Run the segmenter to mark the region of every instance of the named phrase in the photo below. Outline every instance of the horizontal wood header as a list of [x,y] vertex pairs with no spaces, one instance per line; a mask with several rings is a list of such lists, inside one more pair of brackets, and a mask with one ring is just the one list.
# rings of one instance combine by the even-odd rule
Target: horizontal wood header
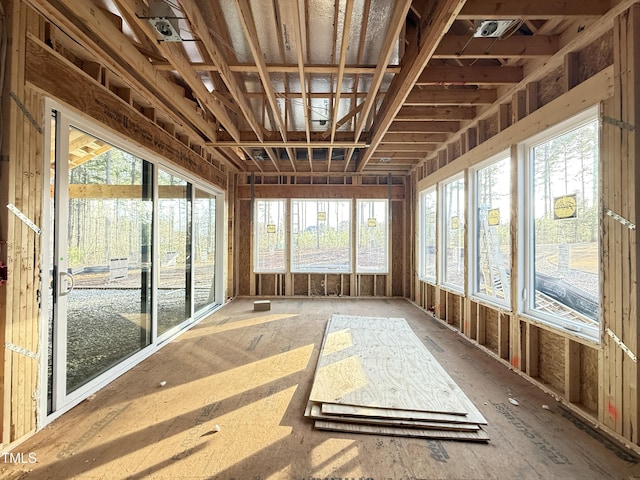
[[[377,199],[385,199],[390,197],[393,200],[401,200],[405,198],[405,187],[401,185],[392,185],[390,190],[388,185],[254,185],[254,198],[267,198],[271,199],[282,198],[313,198],[324,199],[328,198]],[[238,188],[238,198],[243,199],[251,199],[251,185],[240,185]]]

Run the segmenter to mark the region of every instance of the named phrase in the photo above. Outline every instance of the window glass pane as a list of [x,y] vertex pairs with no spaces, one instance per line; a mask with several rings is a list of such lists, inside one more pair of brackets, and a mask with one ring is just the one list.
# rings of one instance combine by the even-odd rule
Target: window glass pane
[[255,211],[255,234],[254,238],[255,242],[254,250],[255,254],[254,263],[254,271],[259,272],[283,272],[285,269],[285,200],[256,200],[254,205]]
[[190,216],[191,198],[191,185],[185,181],[161,169],[158,174],[158,261],[159,269],[157,298],[158,335],[161,335],[171,328],[191,317],[190,287],[190,278],[191,272],[190,265],[191,221]]
[[444,247],[443,270],[443,283],[462,289],[464,288],[464,232],[465,228],[464,221],[464,180],[461,178],[444,185],[443,193],[443,201],[444,205],[443,216],[443,241]]
[[356,272],[367,272],[386,273],[388,269],[387,264],[387,239],[388,225],[387,220],[388,204],[388,200],[357,200],[358,228],[357,259]]
[[437,193],[435,188],[422,194],[422,214],[421,218],[422,226],[421,263],[421,274],[423,278],[428,281],[435,282],[436,278],[436,219]]
[[153,199],[152,193],[153,165],[90,134],[71,127],[68,131],[69,152],[68,169],[67,258],[57,260],[67,262],[64,276],[74,278],[66,295],[66,381],[67,393],[74,391],[151,343],[151,288],[152,266],[151,262]]
[[195,188],[195,202],[193,214],[194,230],[193,250],[192,254],[194,258],[194,307],[196,312],[215,303],[215,268],[216,246],[216,195],[197,188]]
[[291,213],[292,219],[291,270],[299,272],[303,271],[318,272],[350,272],[350,260],[351,202],[347,200],[291,200]]
[[599,221],[598,200],[599,196],[598,179],[598,121],[594,120],[588,123],[536,146],[530,150],[533,164],[533,212],[534,246],[533,263],[535,287],[534,309],[548,316],[555,317],[562,326],[586,334],[594,328],[597,333],[599,305]]
[[477,204],[476,233],[477,256],[474,292],[507,304],[510,304],[510,276],[511,254],[510,223],[511,198],[510,191],[511,186],[510,177],[510,159],[506,158],[479,170],[476,174],[476,200]]

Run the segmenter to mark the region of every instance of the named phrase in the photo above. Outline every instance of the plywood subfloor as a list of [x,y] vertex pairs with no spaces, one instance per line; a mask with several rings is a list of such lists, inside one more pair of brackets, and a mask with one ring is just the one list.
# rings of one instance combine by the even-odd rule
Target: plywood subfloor
[[[627,479],[640,476],[639,459],[558,406],[553,399],[405,300],[354,299],[334,298],[272,300],[271,312],[253,312],[253,299],[236,299],[148,359],[14,449],[12,454],[24,454],[25,463],[4,462],[0,469],[0,478],[44,480],[48,479],[133,480],[161,479],[220,480],[308,480],[330,478],[408,479]],[[490,443],[457,442],[315,430],[312,421],[304,416],[326,323],[331,314],[403,317],[486,419]],[[38,463],[28,464],[29,452],[35,455]],[[518,399],[519,406],[510,405],[508,398]]]

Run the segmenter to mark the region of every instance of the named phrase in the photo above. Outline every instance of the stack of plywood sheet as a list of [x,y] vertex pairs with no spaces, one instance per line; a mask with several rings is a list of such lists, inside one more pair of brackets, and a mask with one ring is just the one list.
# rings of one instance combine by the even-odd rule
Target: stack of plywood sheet
[[488,441],[488,436],[482,427],[487,421],[431,354],[403,318],[388,318],[334,315],[328,323],[305,415],[313,419],[317,429],[386,435],[479,441]]

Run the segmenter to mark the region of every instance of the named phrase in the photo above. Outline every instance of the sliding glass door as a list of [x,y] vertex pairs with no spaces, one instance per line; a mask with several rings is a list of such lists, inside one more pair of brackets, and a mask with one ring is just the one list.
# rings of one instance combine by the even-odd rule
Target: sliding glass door
[[48,330],[41,335],[48,346],[48,361],[43,363],[43,385],[47,386],[46,416],[72,405],[150,353],[149,347],[165,341],[222,302],[222,295],[216,291],[217,270],[224,263],[216,260],[220,216],[216,214],[219,194],[188,178],[143,158],[135,149],[120,148],[116,139],[86,125],[78,118],[53,109],[47,132],[49,143],[49,199],[46,203],[49,219],[43,236],[48,254],[43,263],[49,273],[48,292],[44,299]]

